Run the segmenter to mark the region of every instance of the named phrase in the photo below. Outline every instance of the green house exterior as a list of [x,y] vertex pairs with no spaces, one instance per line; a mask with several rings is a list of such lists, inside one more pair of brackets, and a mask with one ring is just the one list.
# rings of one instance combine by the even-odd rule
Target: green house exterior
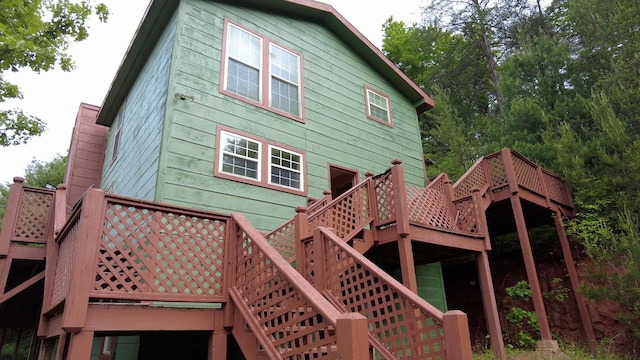
[[[329,165],[357,171],[361,179],[367,171],[383,173],[395,158],[402,159],[407,183],[423,186],[425,182],[421,143],[417,119],[418,113],[430,107],[430,99],[387,60],[328,5],[306,1],[207,1],[187,0],[175,2],[165,0],[152,3],[104,102],[97,122],[112,127],[104,162],[102,187],[116,194],[222,212],[241,212],[260,230],[270,230],[292,217],[292,208],[307,204],[307,196],[320,197],[329,186]],[[251,181],[220,170],[221,131],[245,137],[261,145],[261,153],[273,151],[272,146],[300,156],[299,189],[269,184],[268,156],[263,154],[261,182]],[[233,50],[227,51],[230,28],[261,43],[263,62],[260,72],[262,100],[254,101],[237,95],[224,81],[231,71]],[[279,110],[270,102],[273,80],[268,78],[281,48],[289,59],[297,59],[298,73],[294,81],[298,92],[297,108],[289,112]],[[382,101],[388,122],[368,114],[368,104],[374,98]]]

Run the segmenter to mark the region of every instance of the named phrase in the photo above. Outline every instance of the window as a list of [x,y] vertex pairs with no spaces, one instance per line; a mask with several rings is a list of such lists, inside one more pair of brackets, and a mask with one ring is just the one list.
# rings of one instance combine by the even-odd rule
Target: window
[[260,181],[259,173],[260,163],[260,143],[244,137],[226,132],[222,132],[222,137],[221,144],[222,148],[221,171],[230,174]]
[[[244,29],[239,26],[226,21],[225,26],[226,31],[224,64],[222,86],[221,92],[239,99],[250,102],[270,110],[298,120],[302,120],[301,56],[273,42],[269,39]],[[268,70],[268,75],[263,74]]]
[[383,94],[366,87],[365,88],[366,93],[367,113],[367,117],[374,120],[382,123],[386,125],[391,126],[392,125],[390,105],[389,97]]
[[123,103],[114,120],[113,125],[113,135],[114,139],[112,147],[111,156],[111,164],[115,161],[119,153],[119,148],[121,141],[122,127],[124,120],[125,103]]
[[253,184],[299,194],[305,193],[304,154],[302,152],[239,132],[219,127],[218,134],[217,159],[218,163],[215,169],[214,175],[220,177]]

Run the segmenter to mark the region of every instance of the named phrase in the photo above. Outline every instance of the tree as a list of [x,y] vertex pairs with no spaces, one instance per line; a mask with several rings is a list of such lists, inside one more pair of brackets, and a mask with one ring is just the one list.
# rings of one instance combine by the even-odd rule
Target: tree
[[[0,103],[10,99],[21,99],[23,95],[18,86],[7,81],[4,77],[4,71],[16,72],[23,68],[29,68],[35,72],[48,71],[59,65],[63,71],[70,71],[75,67],[68,51],[70,43],[82,41],[88,37],[88,31],[85,22],[94,12],[101,21],[107,21],[108,10],[104,4],[93,5],[87,0],[77,3],[70,0],[3,0],[0,6]],[[25,113],[18,108],[8,110],[0,110],[0,146],[17,145],[26,142],[31,138],[40,134],[45,130],[45,124],[41,119]]]
[[[55,186],[63,182],[66,168],[67,156],[57,155],[54,159],[48,162],[44,162],[40,160],[34,159],[32,161],[25,169],[25,178],[24,185],[28,186],[44,188],[48,185]],[[2,227],[2,221],[4,218],[11,184],[6,183],[4,184],[0,184],[0,231]]]

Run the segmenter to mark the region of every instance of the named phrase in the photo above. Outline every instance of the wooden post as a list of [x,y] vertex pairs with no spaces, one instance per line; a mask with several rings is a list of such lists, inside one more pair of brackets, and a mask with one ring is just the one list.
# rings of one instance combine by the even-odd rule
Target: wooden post
[[517,178],[515,172],[514,165],[510,150],[506,148],[501,150],[501,155],[505,170],[505,175],[506,175],[511,193],[514,194],[518,192],[518,183]]
[[557,232],[561,245],[564,259],[571,284],[572,290],[574,294],[585,333],[588,340],[594,344],[595,344],[596,339],[591,320],[584,298],[577,291],[580,285],[579,279],[572,255],[570,246],[562,221],[562,216],[560,211],[556,209],[554,220]]
[[479,188],[475,187],[471,189],[472,195],[472,200],[474,205],[475,215],[478,222],[477,227],[477,232],[484,235],[484,240],[485,250],[489,251],[492,249],[489,232],[488,225],[486,217],[486,209],[483,204]]
[[228,333],[224,328],[224,314],[217,312],[214,316],[214,329],[211,333],[209,339],[207,360],[227,359],[227,337]]
[[91,352],[94,334],[94,331],[90,330],[85,330],[72,334],[69,341],[69,345],[66,358],[69,359],[91,359]]
[[65,360],[64,358],[66,345],[69,340],[70,335],[63,331],[62,330],[58,338],[57,343],[54,360]]
[[510,197],[512,207],[515,219],[517,230],[526,270],[529,284],[532,294],[532,299],[538,320],[542,341],[551,341],[552,339],[540,286],[526,225],[522,208],[520,197],[516,194]]
[[55,195],[54,210],[54,237],[58,234],[66,222],[67,218],[66,190],[66,184],[59,184],[56,189]]
[[308,208],[300,206],[295,208],[296,215],[294,220],[295,234],[295,246],[296,264],[296,268],[300,274],[304,276],[305,272],[305,259],[306,255],[304,251],[303,240],[308,238],[310,234],[310,229],[309,229],[307,209]]
[[[66,223],[67,217],[66,194],[66,185],[62,184],[57,186],[55,197],[53,218],[54,220],[54,235],[52,239],[47,239],[46,252],[45,275],[45,282],[41,314],[45,313],[51,305],[51,299],[53,295],[53,290],[54,282],[59,250],[59,245],[56,241],[58,235]],[[41,315],[38,327],[38,336],[43,337],[47,334],[48,324],[48,318]]]
[[445,342],[445,348],[446,360],[472,360],[472,354],[470,336],[467,318],[466,314],[458,310],[446,312],[443,317]]
[[367,319],[362,315],[358,313],[348,313],[342,315],[337,319],[336,330],[338,351],[341,355],[341,359],[369,359],[368,326]]
[[403,167],[401,167],[402,161],[398,159],[392,161],[393,166],[392,166],[391,170],[393,185],[392,184],[395,206],[396,228],[399,236],[408,236],[410,231],[409,215],[409,211]]
[[235,305],[229,298],[229,288],[236,286],[236,278],[238,263],[238,256],[237,252],[238,242],[238,225],[233,217],[229,217],[226,223],[225,242],[225,252],[224,254],[226,263],[224,284],[225,288],[225,293],[227,300],[224,307],[224,316],[223,320],[224,328],[228,330],[233,328]]
[[314,286],[317,291],[321,293],[326,289],[325,266],[326,268],[326,248],[324,242],[324,236],[318,227],[313,230],[314,262],[314,273],[313,278]]
[[8,254],[12,236],[15,228],[15,224],[19,216],[20,204],[23,193],[23,186],[24,178],[20,177],[14,177],[12,182],[15,182],[11,185],[9,195],[5,209],[5,216],[3,220],[3,225],[0,234],[0,258],[5,258]]
[[489,333],[490,341],[493,348],[494,354],[497,359],[505,359],[505,349],[501,329],[495,294],[490,268],[488,256],[485,250],[476,255],[476,260],[477,264],[479,281],[481,289],[481,294],[486,318],[486,322]]
[[97,255],[106,209],[106,204],[103,190],[89,188],[82,205],[82,211],[80,220],[79,239],[74,257],[74,263],[70,278],[68,294],[65,301],[64,311],[62,321],[62,328],[67,332],[74,333],[80,331],[84,326],[88,309],[89,293],[95,280]]

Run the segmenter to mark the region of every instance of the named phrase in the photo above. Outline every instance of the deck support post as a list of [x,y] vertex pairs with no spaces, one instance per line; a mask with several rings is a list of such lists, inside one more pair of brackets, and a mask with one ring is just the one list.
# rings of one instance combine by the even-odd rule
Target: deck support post
[[58,337],[57,344],[55,347],[55,353],[54,360],[64,360],[65,350],[70,334],[67,333],[63,331],[61,331],[59,336]]
[[398,246],[402,278],[402,282],[404,286],[405,286],[413,292],[417,294],[418,292],[417,279],[415,269],[415,264],[414,259],[411,239],[407,236],[403,236],[398,239]]
[[478,270],[478,274],[486,320],[487,327],[489,332],[489,339],[493,349],[494,354],[497,359],[505,359],[505,348],[501,330],[498,310],[489,263],[488,255],[486,251],[482,251],[476,255],[476,261]]
[[227,359],[227,339],[228,333],[224,327],[224,313],[217,312],[214,319],[215,322],[214,329],[211,333],[209,339],[207,355],[207,360]]
[[294,220],[295,230],[294,238],[295,250],[296,268],[300,274],[304,276],[306,269],[304,268],[306,263],[305,259],[306,253],[305,255],[303,240],[308,238],[310,231],[308,221],[308,215],[306,212],[307,208],[299,206],[295,208],[296,215]]
[[[62,321],[62,327],[65,331],[73,333],[80,331],[84,327],[88,308],[89,296],[95,277],[98,247],[106,209],[104,191],[97,189],[88,189],[82,204],[83,211],[79,233],[79,239],[75,254],[75,259],[69,283],[69,288],[65,303]],[[85,357],[76,357],[80,359]]]
[[532,294],[532,298],[538,321],[542,341],[551,341],[552,339],[541,290],[532,251],[521,203],[521,200],[517,193],[511,196],[510,199],[516,224],[518,236],[526,270],[529,284]]
[[0,258],[5,258],[8,254],[14,229],[19,216],[20,204],[22,199],[24,178],[20,177],[14,177],[12,182],[15,182],[11,185],[9,194],[5,208],[5,215],[3,222],[2,230],[0,232]]
[[336,323],[337,343],[338,349],[342,359],[369,359],[368,327],[368,323],[366,318],[362,315],[358,313],[347,313],[338,318]]
[[395,207],[396,229],[399,237],[398,242],[398,246],[401,270],[402,274],[402,283],[413,292],[417,294],[418,289],[412,245],[410,234],[409,209],[404,175],[404,171],[401,165],[402,161],[396,158],[392,163],[391,173]]
[[446,312],[443,316],[445,347],[446,360],[472,360],[472,350],[469,329],[467,316],[463,311],[456,310]]
[[561,244],[564,259],[571,284],[581,318],[586,337],[593,344],[595,344],[596,339],[591,320],[584,298],[576,291],[580,286],[578,275],[575,266],[569,242],[562,221],[562,215],[560,211],[556,209],[554,216],[554,221],[559,239]]
[[67,355],[67,359],[91,359],[91,352],[93,341],[94,331],[90,330],[84,330],[70,335],[69,345]]

